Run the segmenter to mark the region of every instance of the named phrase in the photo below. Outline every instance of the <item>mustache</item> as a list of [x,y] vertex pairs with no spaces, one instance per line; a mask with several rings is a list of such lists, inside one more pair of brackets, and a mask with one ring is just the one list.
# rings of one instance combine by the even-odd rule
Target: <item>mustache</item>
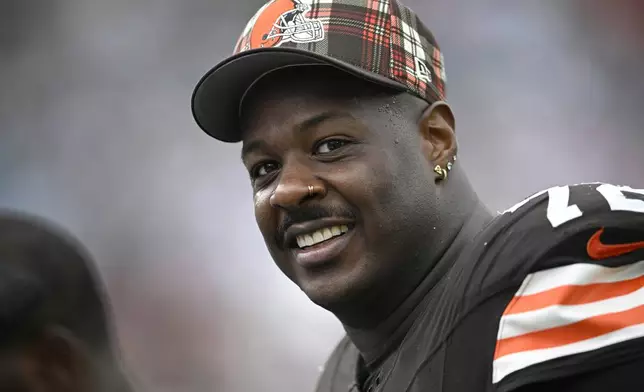
[[287,229],[294,224],[303,223],[309,221],[326,218],[343,218],[355,221],[357,217],[356,213],[353,209],[346,207],[332,206],[334,207],[310,206],[300,207],[287,211],[279,225],[276,232],[276,243],[282,243]]

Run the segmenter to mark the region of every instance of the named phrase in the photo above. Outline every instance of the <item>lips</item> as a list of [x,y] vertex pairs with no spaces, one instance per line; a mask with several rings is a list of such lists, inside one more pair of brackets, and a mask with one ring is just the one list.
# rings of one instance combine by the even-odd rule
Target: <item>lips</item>
[[312,246],[342,235],[346,233],[349,229],[347,225],[336,225],[327,227],[316,230],[313,233],[297,235],[296,238],[297,246],[300,248],[304,248]]
[[324,218],[301,223],[291,224],[284,233],[283,244],[284,248],[303,248],[317,244],[323,241],[328,240],[341,235],[349,231],[353,225],[353,221],[343,218]]
[[334,219],[329,218],[293,225],[285,232],[285,243],[291,250],[295,260],[298,264],[306,268],[310,268],[324,264],[338,257],[344,250],[348,244],[354,230],[354,224],[346,220]]

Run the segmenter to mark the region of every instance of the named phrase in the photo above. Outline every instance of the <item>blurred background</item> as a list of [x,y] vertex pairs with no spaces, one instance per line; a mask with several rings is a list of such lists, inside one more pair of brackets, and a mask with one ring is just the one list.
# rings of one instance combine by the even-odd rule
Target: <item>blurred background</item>
[[[220,145],[198,129],[190,114],[190,94],[202,74],[231,51],[236,38],[263,0],[2,0],[0,6],[0,207],[13,207],[44,215],[69,228],[82,240],[97,259],[111,295],[126,361],[146,391],[198,392],[311,391],[323,363],[343,331],[332,315],[316,307],[274,267],[253,220],[251,187],[238,157],[240,145]],[[644,2],[636,0],[528,0],[520,1],[406,0],[434,32],[446,56],[449,100],[456,114],[461,158],[481,196],[492,209],[502,210],[534,192],[554,184],[603,181],[644,188],[644,77]]]

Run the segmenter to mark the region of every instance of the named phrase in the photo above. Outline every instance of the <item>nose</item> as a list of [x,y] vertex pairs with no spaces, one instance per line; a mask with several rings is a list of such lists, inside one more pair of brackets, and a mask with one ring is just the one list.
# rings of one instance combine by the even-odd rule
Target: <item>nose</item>
[[285,162],[282,167],[279,180],[276,187],[269,200],[272,207],[287,209],[297,206],[309,200],[323,197],[326,193],[326,188],[324,184],[312,171],[306,164],[295,162]]

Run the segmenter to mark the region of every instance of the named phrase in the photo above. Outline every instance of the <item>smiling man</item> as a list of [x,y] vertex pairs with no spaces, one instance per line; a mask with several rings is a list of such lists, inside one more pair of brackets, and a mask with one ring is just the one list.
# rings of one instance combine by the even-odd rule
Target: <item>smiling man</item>
[[273,0],[262,7],[246,26],[231,56],[210,70],[196,86],[192,103],[194,117],[201,128],[217,140],[242,143],[242,161],[248,171],[253,189],[256,220],[274,262],[312,301],[334,313],[348,333],[334,351],[319,382],[317,391],[591,391],[612,388],[622,391],[644,390],[644,381],[636,370],[644,368],[644,215],[644,190],[598,183],[555,187],[535,195],[494,217],[477,197],[456,157],[458,152],[453,112],[445,102],[445,76],[443,58],[434,37],[413,12],[395,0],[370,1],[350,0],[317,1]]

